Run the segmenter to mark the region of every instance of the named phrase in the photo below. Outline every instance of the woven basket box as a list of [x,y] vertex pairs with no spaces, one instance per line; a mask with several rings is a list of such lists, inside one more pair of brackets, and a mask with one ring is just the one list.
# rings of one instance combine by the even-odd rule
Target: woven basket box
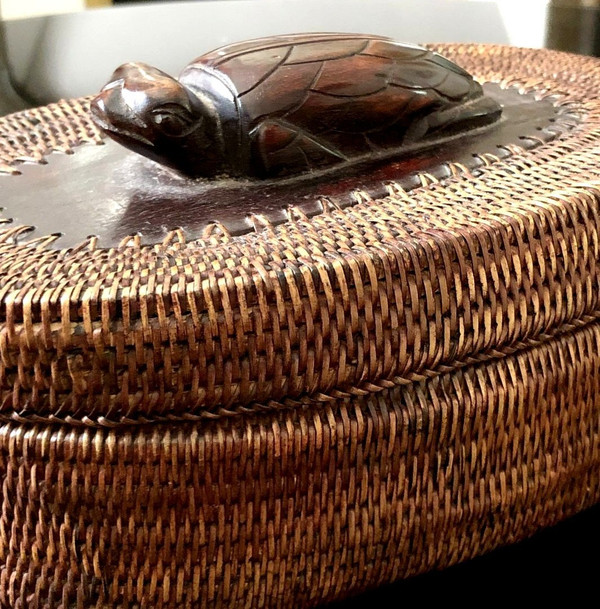
[[[294,608],[315,606],[386,582],[451,565],[528,536],[598,501],[600,494],[600,356],[599,291],[600,65],[597,60],[552,52],[449,44],[438,49],[479,78],[548,101],[567,113],[550,141],[519,142],[473,158],[473,165],[445,163],[445,178],[422,172],[410,191],[390,183],[387,197],[358,196],[352,206],[315,215],[291,214],[289,221],[235,237],[215,224],[201,239],[188,240],[175,230],[160,244],[145,245],[134,238],[104,249],[92,238],[64,249],[54,235],[27,235],[27,226],[0,219],[0,606],[4,608]],[[49,155],[90,146],[103,139],[88,117],[88,100],[73,100],[0,118],[0,188]]]

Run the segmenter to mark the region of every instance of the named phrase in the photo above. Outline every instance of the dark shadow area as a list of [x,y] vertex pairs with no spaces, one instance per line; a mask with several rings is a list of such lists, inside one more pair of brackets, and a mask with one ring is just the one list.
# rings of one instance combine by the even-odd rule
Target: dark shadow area
[[579,0],[554,0],[550,5],[548,13],[545,47],[552,49],[594,56],[600,56],[600,0],[589,0],[585,1]]
[[[577,591],[577,595],[594,597],[596,593],[600,563],[600,504],[553,527],[540,532],[531,538],[517,544],[499,549],[486,555],[440,572],[434,572],[386,586],[341,602],[327,605],[320,609],[363,609],[367,607],[382,609],[394,608],[411,599],[417,599],[426,606],[428,602],[441,601],[452,601],[463,602],[471,598],[479,598],[485,603],[516,602],[522,591],[530,593],[544,589]],[[488,590],[482,598],[481,590]]]

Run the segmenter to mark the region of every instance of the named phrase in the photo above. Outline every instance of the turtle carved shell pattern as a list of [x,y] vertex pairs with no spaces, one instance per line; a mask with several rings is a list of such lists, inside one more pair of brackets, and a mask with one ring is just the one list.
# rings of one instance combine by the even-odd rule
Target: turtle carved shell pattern
[[345,34],[301,34],[266,38],[222,47],[191,62],[177,80],[146,64],[132,63],[117,68],[110,82],[92,102],[92,115],[99,126],[112,138],[135,151],[191,177],[222,177],[277,178],[399,154],[496,121],[502,112],[498,103],[484,94],[482,86],[460,67],[434,52],[376,36]]

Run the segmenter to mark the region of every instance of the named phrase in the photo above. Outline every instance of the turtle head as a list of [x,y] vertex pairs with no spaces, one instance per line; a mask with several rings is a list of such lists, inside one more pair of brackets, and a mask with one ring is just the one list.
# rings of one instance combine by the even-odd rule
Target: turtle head
[[113,139],[131,150],[191,177],[212,176],[226,171],[219,117],[209,101],[202,100],[179,82],[162,71],[142,63],[129,63],[122,66],[115,71],[110,81],[92,101],[91,106],[92,117],[97,125]]

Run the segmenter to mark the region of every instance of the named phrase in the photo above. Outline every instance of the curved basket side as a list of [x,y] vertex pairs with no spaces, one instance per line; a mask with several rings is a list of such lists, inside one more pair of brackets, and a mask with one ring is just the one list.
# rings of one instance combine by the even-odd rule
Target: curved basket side
[[543,345],[525,349],[499,361],[485,363],[379,393],[341,398],[330,404],[198,423],[111,430],[6,424],[0,427],[0,475],[3,485],[0,519],[0,606],[15,609],[42,607],[151,607],[155,609],[237,607],[260,609],[309,607],[403,577],[453,564],[530,535],[596,502],[600,497],[600,324],[593,321]]

